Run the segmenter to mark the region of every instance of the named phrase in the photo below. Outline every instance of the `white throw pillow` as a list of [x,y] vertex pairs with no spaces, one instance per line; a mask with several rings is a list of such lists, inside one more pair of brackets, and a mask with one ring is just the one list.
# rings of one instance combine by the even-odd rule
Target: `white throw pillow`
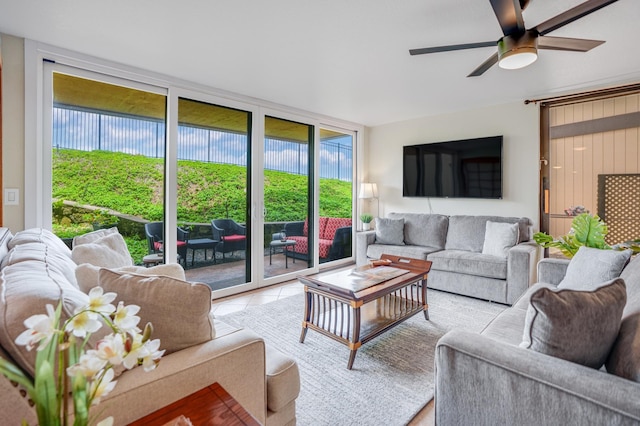
[[509,223],[486,221],[485,236],[482,253],[503,258],[507,258],[509,250],[517,244],[519,237],[519,228],[518,223]]
[[85,234],[79,235],[74,237],[72,246],[80,245],[85,244],[92,243],[99,239],[112,234],[119,234],[118,227],[112,227],[114,228],[102,229],[93,231]]
[[81,264],[86,263],[107,268],[117,268],[127,266],[132,266],[133,262],[123,237],[118,233],[111,233],[94,240],[90,242],[74,245],[72,252],[72,258],[76,264]]
[[115,303],[122,301],[127,305],[134,304],[141,307],[138,315],[141,319],[139,327],[143,328],[147,322],[151,322],[153,326],[152,338],[161,340],[160,348],[165,350],[167,354],[213,339],[215,335],[215,330],[211,308],[211,290],[206,284],[198,283],[191,283],[164,276],[144,276],[131,273],[122,273],[103,268],[99,272],[99,283],[105,292],[114,292],[118,294]]
[[630,259],[631,250],[620,251],[600,249],[582,246],[570,261],[563,279],[557,286],[561,289],[586,290],[592,290],[598,286],[603,282],[619,277],[624,267]]

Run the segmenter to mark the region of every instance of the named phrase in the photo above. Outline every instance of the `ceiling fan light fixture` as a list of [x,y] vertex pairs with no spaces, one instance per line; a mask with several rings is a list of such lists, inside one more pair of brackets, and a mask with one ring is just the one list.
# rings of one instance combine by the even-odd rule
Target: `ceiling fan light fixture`
[[498,43],[498,54],[499,60],[498,65],[504,69],[517,69],[525,67],[536,61],[537,57],[537,36],[530,31],[527,31],[518,38],[511,36],[504,36]]

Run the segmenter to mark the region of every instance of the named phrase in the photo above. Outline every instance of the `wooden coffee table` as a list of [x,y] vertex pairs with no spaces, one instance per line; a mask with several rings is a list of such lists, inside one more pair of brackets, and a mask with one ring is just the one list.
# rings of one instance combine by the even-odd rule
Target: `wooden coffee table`
[[249,413],[217,382],[186,397],[156,411],[130,424],[129,426],[154,426],[171,425],[181,416],[186,417],[195,426],[239,426],[243,425],[260,426],[259,422]]
[[300,341],[304,342],[308,329],[312,329],[349,347],[350,353],[347,368],[351,369],[359,347],[416,314],[423,312],[426,320],[430,319],[428,313],[426,278],[431,266],[431,261],[384,255],[380,258],[387,261],[387,265],[375,266],[369,265],[339,272],[297,277],[305,286],[305,311]]

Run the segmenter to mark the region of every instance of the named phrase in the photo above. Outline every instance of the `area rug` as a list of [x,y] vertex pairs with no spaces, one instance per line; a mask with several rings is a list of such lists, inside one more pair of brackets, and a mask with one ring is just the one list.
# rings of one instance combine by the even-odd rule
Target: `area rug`
[[428,297],[430,321],[426,321],[422,314],[416,315],[402,324],[364,345],[358,350],[352,370],[346,368],[349,355],[348,347],[309,329],[304,344],[299,343],[304,307],[304,296],[300,294],[221,317],[221,321],[251,329],[264,338],[266,342],[298,360],[301,378],[301,391],[296,403],[297,424],[303,426],[328,425],[406,425],[434,396],[434,351],[437,340],[452,328],[478,332],[507,306],[429,289]]

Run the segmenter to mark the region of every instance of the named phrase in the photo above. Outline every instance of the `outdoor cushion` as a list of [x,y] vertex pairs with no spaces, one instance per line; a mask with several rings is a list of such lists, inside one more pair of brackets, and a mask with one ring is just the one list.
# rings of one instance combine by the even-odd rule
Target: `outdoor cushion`
[[319,235],[321,239],[330,240],[332,241],[338,228],[349,227],[353,224],[350,218],[327,218],[327,221],[323,233]]
[[584,291],[564,289],[554,290],[542,287],[530,295],[530,306],[527,311],[521,347],[598,369],[603,365],[618,335],[622,311],[626,302],[626,293],[624,280],[616,278],[591,291]]
[[404,245],[404,219],[376,218],[375,226],[376,238],[376,244]]
[[232,242],[246,240],[246,236],[245,235],[241,235],[236,234],[232,235],[222,236],[222,240],[225,241]]
[[631,250],[620,251],[599,249],[582,246],[569,263],[564,279],[558,284],[558,288],[562,289],[585,290],[592,290],[601,283],[610,280],[619,276],[629,259],[631,254]]
[[504,223],[489,221],[487,220],[483,247],[481,253],[507,259],[509,249],[510,249],[517,244],[519,235],[519,228],[517,223]]
[[141,318],[140,325],[141,329],[148,321],[153,324],[153,333],[152,338],[161,340],[160,349],[165,350],[167,354],[213,339],[215,335],[214,323],[211,314],[211,290],[207,285],[199,283],[191,283],[164,276],[145,276],[131,273],[117,272],[102,268],[99,272],[99,283],[105,292],[114,292],[118,295],[114,303],[122,301],[127,305],[133,304],[141,307],[137,315]]

